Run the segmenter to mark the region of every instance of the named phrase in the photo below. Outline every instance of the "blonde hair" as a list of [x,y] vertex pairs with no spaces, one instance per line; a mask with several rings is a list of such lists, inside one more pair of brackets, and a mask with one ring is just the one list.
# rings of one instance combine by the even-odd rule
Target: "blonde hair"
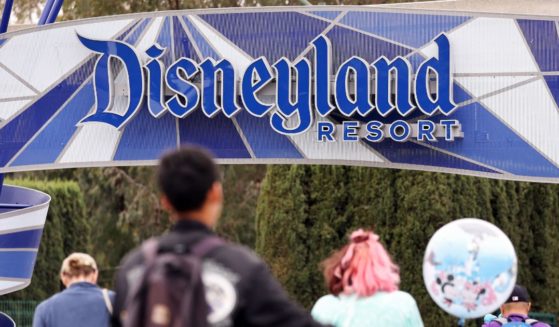
[[63,261],[60,273],[61,277],[68,277],[72,278],[82,276],[88,276],[98,271],[97,265],[94,259],[90,255],[83,253],[72,253]]

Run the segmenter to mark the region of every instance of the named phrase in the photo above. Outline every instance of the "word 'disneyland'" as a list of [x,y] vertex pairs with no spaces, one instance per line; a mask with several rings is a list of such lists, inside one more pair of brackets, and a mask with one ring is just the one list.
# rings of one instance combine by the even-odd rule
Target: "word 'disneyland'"
[[[195,110],[200,110],[210,118],[221,112],[230,119],[243,109],[255,117],[267,117],[272,128],[279,133],[287,135],[300,134],[310,129],[317,114],[325,118],[335,110],[345,117],[368,116],[374,109],[383,117],[395,111],[403,118],[417,110],[428,116],[439,114],[448,115],[457,107],[453,100],[449,41],[443,33],[433,40],[438,48],[437,56],[425,60],[414,73],[409,60],[403,57],[389,59],[383,56],[371,63],[355,55],[341,64],[333,75],[332,44],[323,34],[312,41],[313,61],[303,58],[293,62],[283,57],[272,64],[264,57],[256,58],[241,72],[227,59],[216,60],[208,58],[199,63],[190,58],[180,58],[166,68],[161,59],[166,50],[155,44],[145,51],[148,59],[145,64],[136,49],[127,43],[111,40],[103,41],[90,39],[77,35],[84,46],[100,55],[95,65],[94,80],[96,107],[94,112],[81,122],[103,122],[120,129],[133,118],[140,108],[143,101],[147,101],[147,107],[152,116],[157,118],[167,112],[179,118],[184,118]],[[110,64],[116,59],[121,62],[127,73],[128,106],[122,115],[111,111],[115,90]],[[275,86],[274,101],[258,95],[264,88]],[[296,123],[286,123],[294,114]],[[434,89],[429,85],[434,75],[435,79]],[[165,96],[170,90],[171,96]],[[333,84],[330,76],[334,76]]]

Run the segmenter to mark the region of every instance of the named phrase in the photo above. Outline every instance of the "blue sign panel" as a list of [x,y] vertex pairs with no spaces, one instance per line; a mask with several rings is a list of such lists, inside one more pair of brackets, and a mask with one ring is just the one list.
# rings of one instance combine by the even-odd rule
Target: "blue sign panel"
[[458,13],[435,14],[366,7],[319,7],[262,8],[173,12],[119,16],[65,23],[3,35],[0,40],[0,172],[69,167],[154,164],[161,153],[185,144],[198,144],[211,149],[221,163],[315,163],[360,165],[450,172],[516,180],[559,181],[559,113],[558,108],[559,88],[556,52],[559,47],[556,21],[466,15]]
[[0,326],[5,327],[16,327],[16,325],[13,319],[6,314],[1,312],[0,313]]

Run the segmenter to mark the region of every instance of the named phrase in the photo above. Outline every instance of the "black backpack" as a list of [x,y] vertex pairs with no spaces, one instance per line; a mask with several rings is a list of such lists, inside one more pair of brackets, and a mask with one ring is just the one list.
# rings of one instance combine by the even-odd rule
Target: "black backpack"
[[159,242],[155,239],[146,240],[142,246],[145,268],[137,284],[130,289],[126,303],[126,314],[124,320],[124,327],[203,327],[208,326],[207,318],[209,309],[206,300],[204,286],[201,275],[202,271],[202,259],[207,253],[223,244],[223,240],[215,236],[204,237],[187,252],[175,251],[159,253]]

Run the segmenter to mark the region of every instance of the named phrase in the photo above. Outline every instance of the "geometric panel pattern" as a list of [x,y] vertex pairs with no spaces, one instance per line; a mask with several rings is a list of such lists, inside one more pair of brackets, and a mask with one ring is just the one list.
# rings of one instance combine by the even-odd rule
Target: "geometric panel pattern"
[[[0,38],[0,172],[63,167],[131,164],[142,165],[153,164],[164,151],[186,144],[199,144],[209,148],[222,163],[274,163],[279,162],[353,164],[474,174],[498,178],[559,182],[559,172],[559,39],[556,19],[537,20],[445,13],[437,14],[361,7],[310,7],[305,8],[186,11],[131,15],[100,20],[68,22],[43,29],[4,34]],[[332,43],[333,72],[351,56],[359,56],[371,63],[381,56],[391,59],[399,56],[408,58],[414,72],[425,59],[436,55],[437,47],[432,40],[444,32],[450,41],[453,76],[453,98],[459,107],[446,118],[460,121],[464,136],[453,141],[366,142],[362,139],[354,143],[317,143],[315,130],[295,136],[283,136],[271,128],[269,115],[259,118],[242,111],[231,119],[220,114],[208,119],[199,109],[179,120],[168,112],[157,118],[149,114],[146,102],[142,103],[138,113],[123,129],[79,123],[95,108],[93,84],[94,66],[98,56],[79,44],[75,32],[90,38],[119,40],[135,46],[145,64],[149,60],[145,52],[154,42],[166,49],[161,58],[166,67],[183,56],[198,62],[208,58],[229,60],[241,74],[256,57],[265,56],[271,64],[283,57],[293,61],[302,58],[314,59],[309,45],[318,35],[326,35]],[[389,124],[400,118],[412,123],[418,119],[440,120],[442,116],[424,117],[417,111],[405,118],[393,113],[384,118],[374,111],[365,117],[343,117],[337,114],[314,119],[340,124],[349,119],[365,122],[378,120]],[[127,95],[115,94],[114,109],[117,113],[127,102]],[[128,75],[116,65],[114,85],[120,86]]]

